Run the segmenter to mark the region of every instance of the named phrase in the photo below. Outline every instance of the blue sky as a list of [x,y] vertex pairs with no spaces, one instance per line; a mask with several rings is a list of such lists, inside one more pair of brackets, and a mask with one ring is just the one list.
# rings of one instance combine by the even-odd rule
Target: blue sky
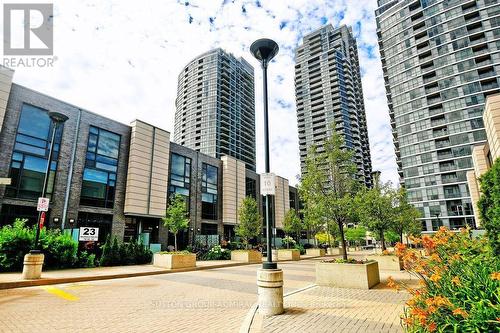
[[382,170],[382,179],[396,183],[398,179],[376,34],[374,11],[376,7],[376,0],[307,0],[286,1],[268,0],[253,1],[209,0],[192,1],[158,0],[141,1],[131,0],[54,0],[54,38],[56,61],[53,68],[20,68],[16,70],[14,81],[97,113],[128,123],[138,118],[173,132],[177,76],[186,63],[198,55],[214,47],[221,47],[237,56],[242,56],[256,68],[257,170],[263,171],[262,80],[260,67],[247,50],[254,40],[264,37],[271,38],[278,42],[281,50],[270,68],[270,93],[271,170],[295,183],[300,172],[294,88],[294,51],[304,35],[328,23],[334,26],[345,24],[352,26],[358,43],[373,166],[375,170]]

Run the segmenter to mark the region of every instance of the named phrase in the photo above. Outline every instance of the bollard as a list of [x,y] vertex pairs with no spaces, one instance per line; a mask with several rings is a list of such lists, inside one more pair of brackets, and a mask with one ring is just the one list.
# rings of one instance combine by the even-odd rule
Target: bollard
[[44,254],[40,253],[34,254],[29,253],[24,256],[24,263],[22,275],[22,278],[30,280],[37,279],[41,279],[42,268],[44,260]]
[[258,298],[259,307],[258,309],[260,314],[266,316],[278,315],[284,313],[283,300],[283,273],[281,269],[259,269],[257,272]]

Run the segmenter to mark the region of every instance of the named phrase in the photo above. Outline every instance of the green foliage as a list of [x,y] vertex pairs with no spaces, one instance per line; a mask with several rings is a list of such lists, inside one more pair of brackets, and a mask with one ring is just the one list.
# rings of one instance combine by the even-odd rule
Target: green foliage
[[[43,228],[40,233],[40,247],[45,256],[44,263],[44,267],[48,269],[54,269],[78,267],[93,267],[96,256],[89,255],[85,252],[78,252],[78,243],[72,239],[69,235],[61,233],[59,229],[51,229]],[[25,226],[26,220],[16,219],[13,225],[9,225],[5,226],[0,229],[0,271],[21,271],[23,267],[23,263],[24,255],[33,249],[36,232],[36,228],[29,228]]]
[[111,238],[108,236],[105,243],[102,248],[102,255],[100,259],[100,266],[112,266],[125,265],[146,264],[151,262],[152,258],[152,252],[141,242],[134,241],[127,243],[119,243],[115,236],[111,243]]
[[329,245],[335,242],[335,237],[332,235],[328,233],[324,232],[320,232],[315,235],[315,238],[320,245],[323,245],[327,244]]
[[301,255],[303,255],[307,252],[306,251],[303,245],[301,244],[297,244],[299,243],[295,244],[294,248],[299,250]]
[[108,235],[104,244],[102,247],[102,253],[101,257],[99,261],[100,266],[112,266],[111,244],[111,238],[109,234]]
[[162,218],[164,225],[168,230],[174,234],[174,240],[175,242],[174,247],[177,252],[177,236],[178,232],[187,229],[189,225],[189,220],[187,217],[187,209],[184,195],[175,194],[171,199],[167,209],[165,218]]
[[[301,220],[294,209],[292,207],[286,214],[283,221],[283,230],[287,236],[293,235],[294,233],[297,237],[297,241],[300,237],[300,232],[301,232],[303,228],[303,224]],[[286,244],[289,245],[289,243]]]
[[293,248],[296,243],[296,242],[293,238],[289,236],[285,236],[282,240],[282,245],[288,249],[291,247]]
[[[395,198],[394,217],[393,222],[390,227],[390,230],[395,233],[399,236],[399,241],[403,243],[403,234],[406,234],[408,236],[419,236],[421,232],[422,228],[421,222],[418,220],[421,216],[421,212],[408,202],[406,190],[402,188],[395,193]],[[393,240],[394,242],[398,240]]]
[[[345,248],[344,226],[354,218],[354,202],[353,197],[360,186],[356,176],[357,171],[356,166],[353,161],[353,152],[345,147],[342,137],[332,127],[332,134],[323,144],[323,152],[318,152],[316,147],[312,146],[308,153],[306,161],[306,171],[301,180],[299,190],[301,197],[304,201],[306,210],[305,214],[307,223],[310,223],[307,210],[313,209],[312,215],[313,221],[326,225],[326,230],[331,233],[335,233],[336,228],[338,231],[340,240]],[[346,252],[343,257],[347,258]]]
[[82,251],[78,253],[78,256],[76,265],[77,267],[86,268],[90,268],[95,267],[96,257],[95,259],[95,254],[90,254],[86,251]]
[[219,245],[215,245],[204,255],[201,258],[201,260],[227,260],[231,259],[231,251],[223,248]]
[[357,215],[360,219],[360,223],[368,229],[379,236],[382,244],[382,249],[386,250],[384,233],[391,228],[396,215],[393,207],[393,203],[395,199],[395,191],[393,190],[390,182],[381,185],[377,178],[376,185],[371,189],[366,189],[360,192],[356,197],[356,203]]
[[500,159],[497,159],[490,169],[480,177],[480,186],[481,194],[478,205],[481,221],[481,225],[485,228],[488,236],[490,246],[491,246],[496,256],[500,256]]
[[367,229],[362,226],[358,226],[353,228],[348,228],[345,233],[345,236],[348,241],[358,245],[363,241],[364,241],[366,237],[366,233]]
[[248,245],[250,239],[259,235],[260,235],[262,228],[262,219],[260,215],[257,203],[255,199],[251,197],[247,197],[242,201],[239,213],[239,223],[235,229],[235,234],[241,238],[247,249]]
[[40,245],[42,250],[45,255],[44,266],[48,268],[64,268],[73,267],[76,263],[78,259],[77,255],[78,249],[78,243],[72,239],[70,235],[61,233],[59,229],[46,230],[48,229],[43,228],[40,233]]
[[25,220],[16,219],[12,227],[8,225],[0,229],[0,271],[22,271],[24,255],[28,253],[33,247],[35,235],[32,230],[24,227]]
[[423,236],[420,241],[423,245],[427,255],[423,256],[417,251],[410,249],[406,249],[404,245],[398,244],[396,248],[398,255],[402,258],[407,271],[421,279],[421,286],[417,289],[406,287],[407,291],[413,296],[407,303],[403,323],[408,331],[414,333],[421,333],[433,331],[444,332],[498,332],[500,325],[498,318],[500,318],[500,261],[488,246],[486,239],[471,239],[468,230],[464,229],[460,233],[452,232],[442,227],[433,237]]

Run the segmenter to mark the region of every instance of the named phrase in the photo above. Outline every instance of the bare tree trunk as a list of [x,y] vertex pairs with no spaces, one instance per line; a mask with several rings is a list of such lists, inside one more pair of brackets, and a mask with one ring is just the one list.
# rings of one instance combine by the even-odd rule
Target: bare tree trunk
[[177,251],[177,233],[174,233],[174,242],[175,246],[174,247],[175,251]]
[[385,241],[384,232],[382,229],[380,232],[380,236],[382,248],[382,251],[385,251],[386,250]]
[[400,243],[403,244],[403,232],[400,232]]
[[346,260],[347,260],[347,250],[345,238],[344,233],[344,227],[342,222],[339,222],[338,224],[340,233],[341,241],[342,241],[343,253],[343,259]]

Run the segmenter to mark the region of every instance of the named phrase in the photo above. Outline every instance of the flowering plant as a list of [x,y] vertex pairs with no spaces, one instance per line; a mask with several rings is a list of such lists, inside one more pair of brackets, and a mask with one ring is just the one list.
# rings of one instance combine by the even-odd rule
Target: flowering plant
[[328,263],[338,263],[357,264],[364,264],[368,262],[367,260],[359,260],[352,258],[345,259],[339,258],[337,259],[324,260],[321,262]]
[[443,227],[434,235],[411,239],[414,243],[423,245],[425,253],[407,248],[401,242],[396,245],[396,253],[403,261],[406,270],[420,279],[420,288],[414,289],[389,278],[389,286],[398,289],[403,286],[412,296],[406,303],[405,311],[402,317],[403,326],[410,332],[498,332],[500,328],[500,260],[494,256],[485,239],[471,239],[468,230],[464,229],[457,233],[451,232]]

